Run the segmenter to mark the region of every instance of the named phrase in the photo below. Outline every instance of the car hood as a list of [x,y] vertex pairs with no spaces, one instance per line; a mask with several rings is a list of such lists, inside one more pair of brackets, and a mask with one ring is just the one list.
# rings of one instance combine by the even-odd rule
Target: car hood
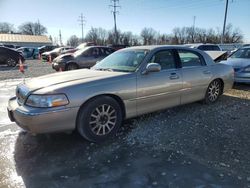
[[229,58],[227,59],[229,60],[220,62],[228,65],[230,65],[235,68],[242,68],[248,66],[250,66],[250,59],[240,58]]
[[71,54],[73,53],[69,53],[61,55],[60,55],[53,60],[56,61],[56,62],[62,59],[72,59],[75,57]]
[[78,70],[55,73],[35,78],[32,79],[28,81],[26,81],[25,85],[29,90],[30,91],[34,91],[43,88],[59,84],[63,84],[64,83],[77,81],[81,83],[84,83],[103,79],[127,74],[131,74],[129,73],[119,72],[101,71],[85,69],[82,69]]

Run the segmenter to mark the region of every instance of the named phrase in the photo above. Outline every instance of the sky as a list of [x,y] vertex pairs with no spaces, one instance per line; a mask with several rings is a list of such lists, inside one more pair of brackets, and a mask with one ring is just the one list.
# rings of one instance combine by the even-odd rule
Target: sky
[[[110,31],[114,26],[113,17],[109,5],[112,4],[110,0],[0,0],[0,22],[8,22],[13,24],[16,28],[21,24],[28,21],[36,22],[39,20],[41,24],[47,27],[48,35],[58,38],[60,29],[64,44],[71,35],[76,35],[81,38],[81,27],[78,21],[79,17],[82,13],[86,19],[86,23],[84,27],[84,34],[86,34],[91,27],[101,27]],[[119,0],[120,9],[118,8],[119,13],[117,16],[117,27],[122,31],[130,31],[139,35],[141,31],[144,27],[151,27],[160,32],[170,34],[175,27],[192,26],[195,18],[195,27],[206,28],[219,28],[222,30],[224,18],[225,4],[226,0]],[[227,23],[231,23],[235,27],[239,27],[244,36],[244,42],[250,43],[250,0],[229,0]]]

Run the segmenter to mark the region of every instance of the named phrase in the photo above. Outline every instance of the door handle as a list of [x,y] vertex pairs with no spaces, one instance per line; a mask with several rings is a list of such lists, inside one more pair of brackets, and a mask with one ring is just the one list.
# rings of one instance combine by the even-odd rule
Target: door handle
[[204,74],[211,74],[211,71],[207,70],[203,71]]
[[175,73],[171,73],[169,78],[172,80],[175,79],[179,79],[179,76]]

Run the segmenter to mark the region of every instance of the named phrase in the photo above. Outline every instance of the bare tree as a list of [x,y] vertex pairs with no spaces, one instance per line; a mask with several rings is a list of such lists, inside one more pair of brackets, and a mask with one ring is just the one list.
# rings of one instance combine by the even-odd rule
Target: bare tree
[[80,40],[76,35],[72,35],[67,41],[67,45],[70,46],[75,47],[79,44]]
[[0,22],[0,33],[13,33],[14,32],[14,28],[13,24],[12,24],[5,22]]
[[42,25],[38,22],[36,23],[30,22],[26,22],[24,23],[19,26],[19,30],[22,34],[33,35],[42,35],[47,33],[47,31],[46,27]]
[[102,28],[94,28],[92,27],[87,34],[85,40],[90,42],[94,42],[95,44],[102,45],[106,44],[107,38],[108,38],[108,34],[106,30]]
[[155,43],[155,37],[157,33],[153,28],[143,28],[141,32],[141,34],[140,34],[143,39],[143,44],[146,45],[151,45]]

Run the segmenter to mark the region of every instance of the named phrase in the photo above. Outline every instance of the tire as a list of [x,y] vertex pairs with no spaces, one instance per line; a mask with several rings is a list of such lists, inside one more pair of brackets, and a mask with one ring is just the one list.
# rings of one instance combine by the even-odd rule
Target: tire
[[121,108],[117,101],[114,99],[108,96],[101,96],[103,97],[98,97],[91,100],[84,105],[80,110],[77,119],[77,129],[80,135],[86,139],[93,142],[97,142],[97,143],[105,140],[115,135],[115,134],[121,125],[122,123],[122,113]]
[[15,59],[10,58],[8,59],[7,59],[6,63],[8,67],[15,67],[17,65],[17,61],[13,60]]
[[204,101],[207,104],[211,104],[217,101],[219,97],[222,93],[222,84],[220,80],[216,79],[217,80],[213,80],[209,85],[207,89]]
[[78,69],[78,65],[75,63],[68,63],[70,64],[66,65],[66,71],[74,70]]

